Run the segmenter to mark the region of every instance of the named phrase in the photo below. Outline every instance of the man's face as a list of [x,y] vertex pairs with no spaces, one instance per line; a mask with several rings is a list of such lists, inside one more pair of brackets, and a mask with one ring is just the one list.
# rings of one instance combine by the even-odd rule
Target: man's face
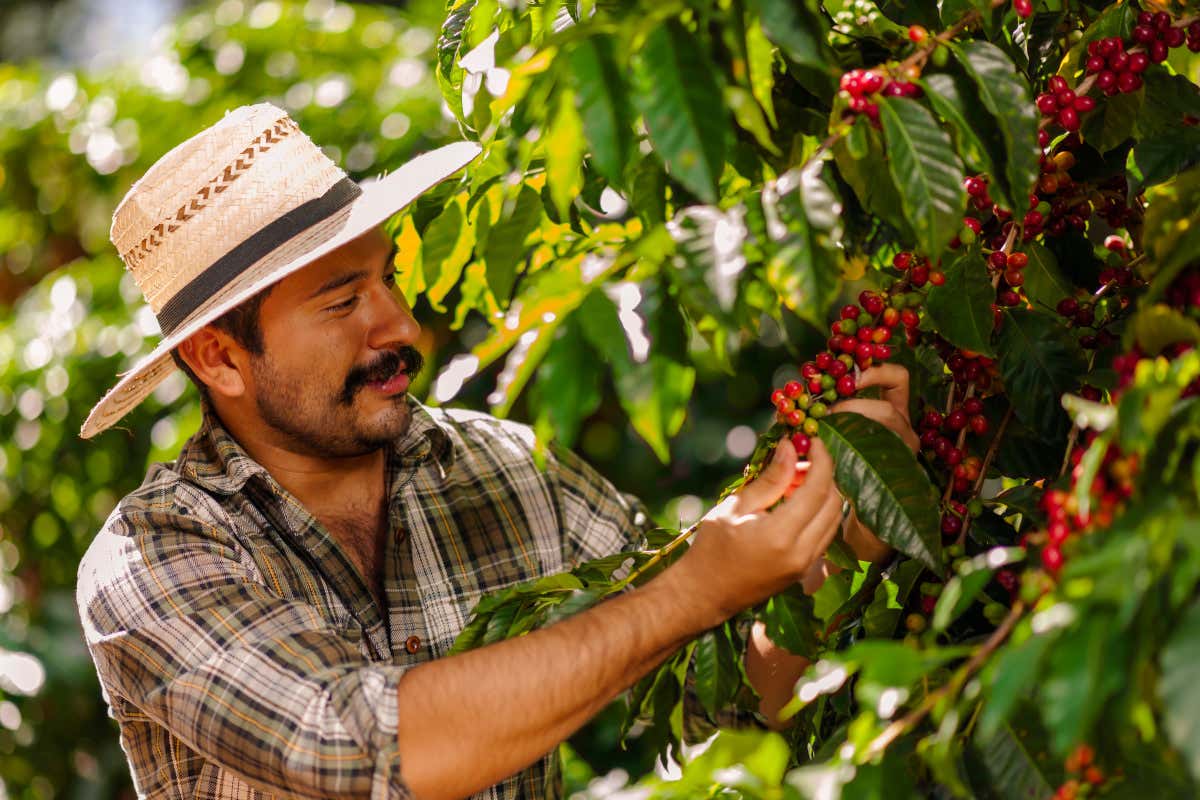
[[351,242],[281,281],[267,296],[260,311],[264,350],[261,356],[251,356],[250,394],[264,423],[277,433],[285,447],[302,454],[324,457],[348,457],[372,453],[406,432],[410,421],[405,397],[410,380],[421,367],[421,356],[412,346],[420,329],[399,292],[395,291],[390,241],[378,229]]

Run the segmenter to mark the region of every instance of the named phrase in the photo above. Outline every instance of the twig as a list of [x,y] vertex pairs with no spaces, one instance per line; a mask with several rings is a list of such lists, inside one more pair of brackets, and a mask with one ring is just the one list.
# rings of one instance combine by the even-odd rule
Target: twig
[[[999,426],[982,462],[979,475],[971,493],[972,498],[978,497],[981,492],[988,468],[995,457],[1001,440],[1014,413],[1014,408],[1010,405],[1002,419]],[[965,540],[973,518],[968,514],[965,519],[957,541],[961,545]]]
[[650,559],[611,587],[610,594],[616,594],[642,575],[649,569],[675,550],[690,537],[699,525],[699,520],[691,525],[672,540],[656,550]]
[[1066,472],[1069,465],[1071,454],[1075,447],[1080,430],[1078,424],[1073,423],[1070,432],[1062,463],[1057,478],[1061,478]]
[[1024,603],[1018,599],[1000,625],[972,656],[952,677],[949,682],[935,692],[928,694],[919,706],[899,720],[891,724],[868,745],[865,754],[868,761],[880,754],[898,738],[921,722],[943,697],[958,691],[973,674],[980,669],[991,655],[1006,639],[1024,612]]

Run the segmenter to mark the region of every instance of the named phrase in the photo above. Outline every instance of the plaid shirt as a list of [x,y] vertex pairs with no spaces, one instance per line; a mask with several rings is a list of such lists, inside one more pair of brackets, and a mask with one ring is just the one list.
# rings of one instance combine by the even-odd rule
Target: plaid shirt
[[[425,408],[413,401],[411,430],[388,451],[387,468],[389,534],[383,567],[385,609],[380,608],[367,585],[330,534],[231,438],[211,413],[173,465],[154,464],[141,487],[120,502],[80,564],[78,600],[85,635],[141,798],[410,797],[397,752],[398,682],[406,669],[445,654],[481,596],[518,582],[563,571],[578,562],[631,547],[648,521],[638,507],[570,452],[551,450],[544,470],[535,465],[533,434],[524,426],[475,413]],[[476,797],[490,799],[555,797],[561,793],[556,752]]]

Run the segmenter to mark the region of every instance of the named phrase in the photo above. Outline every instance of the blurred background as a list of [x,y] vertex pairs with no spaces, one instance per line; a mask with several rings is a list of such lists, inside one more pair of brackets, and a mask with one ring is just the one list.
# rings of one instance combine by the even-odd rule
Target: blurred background
[[[82,640],[73,597],[77,561],[118,499],[140,482],[150,461],[171,460],[199,422],[198,395],[177,373],[118,428],[86,443],[76,435],[89,408],[158,337],[157,324],[107,239],[112,210],[131,184],[164,152],[240,104],[269,100],[287,109],[311,137],[354,178],[367,177],[400,163],[409,155],[461,137],[444,106],[431,68],[444,5],[437,0],[415,0],[406,4],[224,0],[2,0],[0,21],[0,799],[132,797],[127,769]],[[671,465],[663,465],[625,422],[609,385],[600,408],[585,421],[578,448],[621,489],[639,494],[662,524],[676,527],[694,520],[745,461],[771,415],[761,377],[787,361],[785,338],[801,348],[815,330],[782,330],[768,322],[760,343],[741,351],[738,375],[702,370],[685,425],[672,445]],[[613,715],[603,716],[573,739],[567,765],[570,788],[617,767],[636,776],[650,767],[647,753],[617,748]],[[417,309],[430,364],[413,391],[423,399],[439,367],[480,340],[489,329],[483,320],[469,318],[453,330],[453,315],[435,315],[422,303]],[[485,410],[495,371],[474,378],[454,403]]]

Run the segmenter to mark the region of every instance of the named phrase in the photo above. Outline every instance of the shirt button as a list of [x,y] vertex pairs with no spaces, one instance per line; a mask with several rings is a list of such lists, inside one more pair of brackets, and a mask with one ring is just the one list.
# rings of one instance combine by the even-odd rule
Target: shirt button
[[414,655],[420,649],[421,641],[419,637],[415,635],[411,635],[405,642],[405,647],[407,652]]

